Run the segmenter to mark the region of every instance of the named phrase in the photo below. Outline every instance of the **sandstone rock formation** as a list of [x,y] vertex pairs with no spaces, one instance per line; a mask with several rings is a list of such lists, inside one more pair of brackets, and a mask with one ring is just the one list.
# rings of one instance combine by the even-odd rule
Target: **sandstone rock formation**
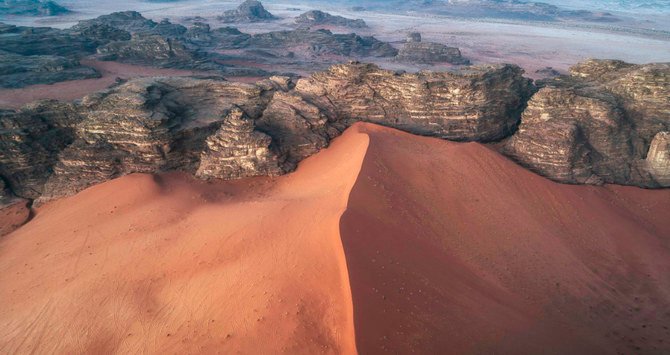
[[533,87],[530,80],[522,77],[522,69],[512,65],[500,65],[477,67],[457,72],[422,72],[415,74],[401,74],[381,69],[373,64],[354,64],[336,65],[326,72],[316,73],[312,77],[298,81],[296,90],[321,107],[333,117],[356,121],[361,120],[397,128],[413,133],[463,141],[491,141],[504,138],[514,131],[527,98],[533,93]]
[[544,86],[529,102],[518,131],[505,145],[504,151],[524,165],[544,175],[559,181],[573,183],[603,183],[632,184],[649,187],[667,186],[665,160],[667,149],[665,133],[670,129],[670,64],[634,65],[618,61],[590,60],[572,67],[570,75],[543,82]]
[[335,26],[352,28],[356,29],[365,28],[368,27],[364,20],[358,19],[349,19],[341,16],[337,16],[318,10],[312,10],[302,14],[296,18],[295,23],[300,27],[324,26]]
[[572,74],[543,82],[539,92],[518,67],[511,65],[473,67],[451,72],[397,73],[369,64],[354,63],[333,66],[330,70],[297,80],[286,77],[274,77],[252,84],[232,83],[219,78],[155,78],[135,79],[87,97],[79,103],[71,104],[49,101],[34,103],[16,111],[0,111],[0,176],[15,196],[43,201],[71,194],[96,183],[134,172],[150,173],[173,170],[186,171],[204,179],[232,179],[251,176],[283,174],[294,169],[297,163],[328,145],[330,141],[355,121],[368,121],[418,134],[462,141],[498,142],[503,152],[529,168],[554,180],[571,183],[613,183],[652,187],[670,186],[670,109],[668,101],[670,64],[631,65],[609,61],[590,61],[573,67]]
[[148,32],[158,25],[155,21],[144,18],[139,12],[133,11],[125,11],[123,12],[117,12],[106,15],[103,15],[93,19],[81,21],[71,29],[76,31],[95,26],[107,26],[126,31],[130,33],[135,33]]
[[[279,74],[283,65],[293,71],[302,69],[312,71],[326,68],[331,64],[351,58],[357,59],[369,57],[394,57],[399,52],[392,45],[370,36],[361,36],[354,34],[336,34],[326,30],[311,31],[304,28],[292,30],[252,34],[244,33],[233,27],[212,28],[204,22],[194,22],[190,28],[166,20],[155,22],[134,11],[118,12],[79,22],[71,28],[62,30],[51,28],[21,27],[0,23],[0,47],[2,51],[23,56],[44,55],[65,57],[72,65],[78,60],[95,53],[102,59],[156,67],[208,71],[229,76],[261,76],[268,77],[274,74],[259,68],[259,65],[277,68]],[[67,75],[58,74],[45,78],[44,82],[53,82],[69,79]],[[28,79],[24,85],[37,83]],[[80,73],[86,69],[77,69]]]
[[205,60],[204,56],[194,51],[188,49],[180,42],[176,40],[167,39],[161,36],[155,35],[134,35],[132,39],[128,41],[116,41],[98,48],[98,53],[102,55],[102,59],[107,60],[114,60],[124,62],[147,64],[163,67],[196,67],[199,61]]
[[234,10],[226,11],[223,15],[219,17],[219,20],[225,23],[248,22],[259,22],[273,20],[277,18],[266,10],[260,1],[254,0],[246,0]]
[[40,102],[17,111],[3,111],[0,115],[0,173],[15,194],[42,202],[74,193],[94,184],[134,172],[150,173],[173,170],[186,171],[204,179],[231,179],[250,176],[283,174],[294,169],[298,162],[322,149],[352,123],[360,120],[374,122],[416,133],[461,140],[491,141],[509,135],[518,122],[520,110],[533,88],[517,66],[480,67],[459,73],[439,73],[399,74],[370,65],[354,64],[335,66],[328,72],[295,81],[287,77],[273,77],[254,84],[234,83],[215,78],[157,78],[132,80],[102,92],[90,95],[77,104],[65,104],[52,101]]
[[44,184],[50,175],[58,154],[74,140],[73,126],[79,121],[79,115],[74,105],[51,101],[44,101],[29,105],[17,111],[0,111],[0,174],[14,194],[21,197],[33,199],[37,198],[42,194]]
[[[234,109],[238,108],[252,117],[258,117],[267,101],[265,89],[255,85],[232,83],[217,79],[169,78],[134,80],[103,92],[86,97],[80,105],[81,121],[75,126],[76,140],[59,154],[51,175],[45,185],[42,201],[76,192],[93,184],[125,174],[136,172],[156,172],[168,170],[180,170],[195,173],[198,169],[200,157],[206,145],[205,141],[219,130],[225,117]],[[218,178],[234,178],[238,175],[219,175]]]
[[431,42],[422,42],[422,37],[420,33],[416,32],[408,33],[406,42],[403,47],[399,52],[395,59],[396,61],[409,63],[424,64],[447,63],[460,65],[461,64],[468,64],[471,62],[464,58],[458,48],[446,46],[442,44]]
[[2,0],[0,3],[0,15],[40,16],[55,16],[65,14],[71,11],[53,1],[41,0]]
[[240,108],[234,108],[226,117],[217,131],[206,139],[206,146],[202,152],[196,176],[205,179],[214,179],[226,176],[232,179],[256,176],[273,176],[280,175],[284,172],[280,166],[277,155],[271,150],[272,138],[264,133],[255,130],[254,121],[248,117]]
[[97,46],[97,42],[90,38],[69,31],[43,27],[28,27],[9,25],[0,23],[0,48],[4,51],[22,55],[47,55],[70,56],[77,56],[86,55],[94,53]]
[[670,186],[670,132],[658,132],[652,141],[645,161],[647,170],[648,170],[654,180],[658,182],[661,186]]
[[11,53],[0,50],[0,88],[18,88],[35,84],[49,84],[62,81],[83,79],[100,77],[100,74],[94,69],[89,67],[81,66],[78,60],[57,56],[39,55],[27,56]]
[[312,31],[300,29],[292,31],[281,31],[257,34],[252,36],[248,41],[242,45],[246,48],[279,49],[305,50],[314,55],[337,55],[349,57],[393,57],[397,55],[398,51],[388,43],[381,41],[371,36],[360,37],[354,33],[348,34],[335,34],[328,30],[323,29]]

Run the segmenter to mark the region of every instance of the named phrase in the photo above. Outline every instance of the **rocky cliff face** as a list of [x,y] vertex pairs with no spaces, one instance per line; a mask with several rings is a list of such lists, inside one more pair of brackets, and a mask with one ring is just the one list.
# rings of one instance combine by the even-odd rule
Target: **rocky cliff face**
[[59,153],[75,140],[73,127],[79,121],[80,117],[74,105],[61,103],[53,101],[45,101],[29,105],[17,111],[0,111],[0,173],[10,189],[18,196],[33,199],[38,198],[43,192],[44,184],[52,172],[53,166]]
[[[140,172],[148,173],[171,170],[179,170],[194,173],[199,170],[200,157],[204,154],[209,162],[213,161],[216,142],[227,129],[243,134],[238,121],[230,117],[232,111],[241,110],[252,117],[258,117],[269,99],[264,92],[268,89],[255,85],[232,83],[217,79],[169,78],[134,80],[104,92],[86,97],[78,108],[81,113],[81,121],[74,127],[75,137],[72,144],[62,151],[53,162],[53,174],[49,176],[43,190],[42,201],[70,194],[92,185],[127,173]],[[221,170],[218,177],[226,179],[240,177],[239,172]],[[209,177],[211,168],[203,167],[200,175]],[[253,174],[247,170],[247,177]],[[222,154],[234,154],[227,151]],[[207,147],[208,154],[203,153]],[[227,124],[232,127],[221,127]]]
[[590,60],[573,67],[569,76],[563,76],[544,82],[544,86],[529,102],[518,131],[506,144],[504,151],[518,161],[541,174],[562,182],[577,183],[607,183],[632,184],[649,187],[667,186],[665,162],[667,157],[666,137],[662,132],[670,130],[670,64],[633,65],[617,61]]
[[3,111],[0,116],[3,128],[0,132],[0,174],[16,195],[41,202],[75,193],[91,185],[133,172],[150,173],[173,170],[187,171],[203,179],[232,179],[251,176],[283,174],[294,169],[298,162],[327,146],[330,141],[355,121],[364,120],[419,133],[453,139],[487,141],[501,138],[510,133],[518,122],[520,109],[532,90],[529,80],[522,78],[520,68],[509,66],[482,67],[458,73],[397,74],[374,65],[354,64],[335,66],[328,72],[297,81],[284,77],[273,77],[253,85],[229,82],[214,78],[163,78],[137,79],[89,96],[77,104],[65,104],[52,101],[41,102],[18,111]]
[[402,74],[382,69],[372,64],[335,65],[328,71],[315,74],[311,77],[298,82],[296,90],[324,109],[332,117],[355,121],[361,120],[394,127],[413,133],[463,141],[491,141],[504,138],[514,131],[527,98],[532,94],[533,88],[530,80],[522,77],[522,71],[518,66],[504,65],[477,67],[457,72],[422,72],[415,74]]
[[252,176],[282,174],[294,169],[297,163],[327,146],[331,140],[355,121],[368,121],[418,134],[462,141],[499,142],[503,152],[533,170],[554,180],[571,183],[613,183],[652,187],[670,186],[670,117],[668,76],[670,64],[634,65],[611,62],[592,61],[575,66],[571,74],[542,82],[539,92],[517,66],[505,65],[475,67],[453,72],[408,74],[384,70],[374,65],[354,63],[334,66],[328,71],[297,80],[286,77],[274,77],[252,84],[232,83],[219,78],[158,78],[136,79],[92,95],[75,104],[46,101],[33,104],[16,111],[0,111],[0,177],[15,195],[40,202],[74,193],[91,185],[133,172],[151,173],[174,170],[185,171],[204,179],[233,179]]
[[660,132],[655,135],[652,141],[647,155],[645,161],[645,167],[655,181],[662,186],[670,186],[670,132]]

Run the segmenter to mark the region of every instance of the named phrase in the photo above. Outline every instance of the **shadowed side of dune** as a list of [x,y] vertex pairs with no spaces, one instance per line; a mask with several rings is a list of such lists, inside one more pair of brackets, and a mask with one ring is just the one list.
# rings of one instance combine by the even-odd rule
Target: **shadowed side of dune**
[[340,225],[351,282],[357,347],[360,353],[583,353],[660,353],[670,351],[670,278],[670,218],[670,190],[649,191],[635,188],[560,185],[526,171],[490,149],[478,144],[459,144],[415,136],[372,125],[359,126],[370,135],[370,145]]

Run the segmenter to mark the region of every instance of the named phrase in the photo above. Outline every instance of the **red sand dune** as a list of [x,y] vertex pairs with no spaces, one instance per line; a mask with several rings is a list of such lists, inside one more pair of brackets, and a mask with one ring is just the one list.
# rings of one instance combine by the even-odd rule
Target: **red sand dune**
[[368,124],[356,124],[327,149],[302,163],[296,173],[276,179],[259,178],[233,182],[204,183],[179,174],[127,176],[89,189],[73,197],[43,205],[30,222],[0,241],[0,353],[135,353],[139,352],[210,353],[520,353],[661,353],[670,351],[670,218],[670,190],[654,191],[614,186],[594,187],[561,185],[532,174],[479,143],[461,144],[419,137]]

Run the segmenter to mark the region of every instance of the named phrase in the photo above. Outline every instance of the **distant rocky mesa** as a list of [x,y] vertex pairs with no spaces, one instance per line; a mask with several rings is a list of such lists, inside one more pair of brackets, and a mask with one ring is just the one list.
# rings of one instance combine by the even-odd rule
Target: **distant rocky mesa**
[[341,16],[337,16],[318,10],[313,10],[304,13],[296,18],[295,22],[299,27],[308,28],[314,26],[333,26],[353,28],[356,29],[367,28],[367,25],[364,20],[358,19],[349,19]]
[[351,58],[393,58],[399,51],[390,44],[369,36],[360,36],[356,34],[338,34],[325,29],[311,31],[303,28],[286,31],[276,31],[251,35],[232,27],[211,28],[206,23],[194,22],[190,28],[165,20],[158,22],[144,18],[139,12],[125,11],[81,21],[70,29],[62,29],[15,26],[0,23],[0,82],[2,87],[17,87],[93,77],[98,75],[93,68],[81,67],[79,59],[95,54],[100,59],[165,68],[173,68],[209,71],[216,75],[237,76],[269,76],[273,74],[252,66],[221,64],[230,61],[252,62],[256,64],[302,66],[307,70],[324,69],[330,64]]
[[254,0],[246,0],[234,10],[227,11],[217,19],[225,23],[250,22],[259,22],[275,20],[278,19],[265,9],[261,2]]
[[64,7],[53,1],[41,0],[4,0],[0,2],[0,15],[34,16],[55,16],[65,14],[71,12],[71,11]]
[[395,59],[395,61],[422,64],[426,64],[447,63],[459,65],[464,65],[471,64],[469,60],[463,57],[459,48],[447,46],[439,43],[429,42],[423,42],[421,34],[417,32],[408,34],[406,42],[401,49]]

